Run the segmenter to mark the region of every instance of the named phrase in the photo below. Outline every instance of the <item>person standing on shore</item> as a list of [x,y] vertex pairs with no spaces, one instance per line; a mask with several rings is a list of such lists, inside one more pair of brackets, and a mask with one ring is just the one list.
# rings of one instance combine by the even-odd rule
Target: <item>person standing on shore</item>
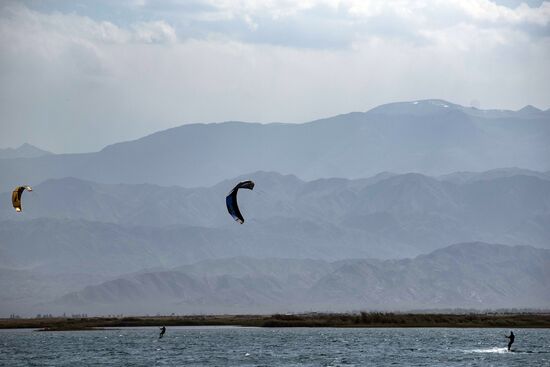
[[515,336],[513,332],[514,331],[511,331],[509,336],[507,336],[505,337],[509,339],[508,347],[508,351],[512,350],[511,349],[511,347],[514,342]]

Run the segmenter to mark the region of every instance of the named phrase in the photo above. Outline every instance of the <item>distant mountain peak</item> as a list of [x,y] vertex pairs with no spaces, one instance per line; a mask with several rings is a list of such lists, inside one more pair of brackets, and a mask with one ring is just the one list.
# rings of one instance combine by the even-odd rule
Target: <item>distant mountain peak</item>
[[422,104],[426,104],[445,108],[460,106],[441,99],[426,99],[424,100],[418,100],[410,102],[408,103],[412,103],[414,105]]
[[525,113],[538,113],[543,111],[537,108],[530,104],[525,106],[516,112]]
[[44,150],[25,142],[20,146],[16,148],[10,148],[0,149],[0,159],[7,158],[34,158],[52,154],[52,153]]
[[417,100],[384,104],[369,110],[368,113],[378,113],[394,115],[400,115],[404,114],[409,115],[427,115],[449,111],[461,111],[467,108],[441,99],[425,99],[423,100]]

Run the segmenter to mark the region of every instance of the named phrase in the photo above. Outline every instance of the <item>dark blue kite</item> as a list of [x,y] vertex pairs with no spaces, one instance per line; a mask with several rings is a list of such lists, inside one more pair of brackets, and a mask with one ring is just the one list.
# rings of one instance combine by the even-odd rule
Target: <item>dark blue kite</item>
[[243,188],[253,190],[254,186],[255,185],[253,181],[247,180],[249,181],[243,181],[238,183],[231,191],[226,197],[226,203],[227,209],[229,213],[235,220],[241,224],[244,224],[244,219],[239,209],[237,202],[237,193],[239,189]]

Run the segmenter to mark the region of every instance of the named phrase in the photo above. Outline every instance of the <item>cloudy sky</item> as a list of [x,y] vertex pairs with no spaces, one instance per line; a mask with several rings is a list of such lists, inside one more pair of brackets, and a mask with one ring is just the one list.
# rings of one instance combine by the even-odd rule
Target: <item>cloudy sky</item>
[[491,108],[518,109],[529,103],[546,110],[550,105],[550,2],[505,0],[493,2],[486,0],[305,0],[301,1],[205,0],[47,1],[1,2],[0,14],[0,147],[14,147],[27,142],[58,153],[95,151],[113,142],[137,138],[152,132],[187,123],[238,120],[261,122],[302,122],[346,112],[367,110],[382,103],[427,98],[442,98],[456,103]]

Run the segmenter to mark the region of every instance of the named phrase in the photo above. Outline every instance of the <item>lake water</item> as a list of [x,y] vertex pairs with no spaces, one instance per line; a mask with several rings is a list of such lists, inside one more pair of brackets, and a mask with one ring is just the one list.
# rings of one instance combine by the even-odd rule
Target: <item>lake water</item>
[[158,340],[158,328],[145,328],[126,328],[96,331],[40,332],[29,330],[0,330],[0,366],[273,366],[517,366],[550,366],[550,329],[513,329],[517,339],[510,353],[506,351],[507,340],[503,337],[510,331],[506,329],[457,329],[427,328],[405,329],[396,328],[374,329],[370,328],[352,329],[324,328],[284,328],[280,329],[220,327],[168,327],[164,338]]

